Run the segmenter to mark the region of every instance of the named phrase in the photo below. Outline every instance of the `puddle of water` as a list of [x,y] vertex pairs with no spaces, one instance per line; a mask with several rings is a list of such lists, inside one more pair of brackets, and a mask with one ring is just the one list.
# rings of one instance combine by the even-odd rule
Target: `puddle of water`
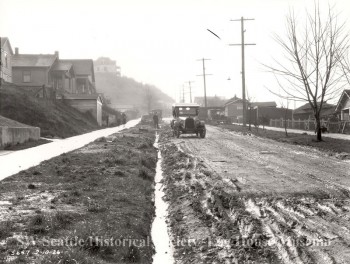
[[[163,199],[164,193],[161,181],[163,177],[161,166],[161,154],[158,149],[158,159],[156,170],[155,181],[155,217],[152,226],[151,232],[152,238],[155,248],[156,253],[153,257],[153,264],[171,264],[175,263],[173,256],[173,251],[172,246],[168,232],[168,229],[166,221],[167,215],[168,205]],[[154,146],[158,148],[158,142],[159,136],[157,132],[156,136],[156,140]]]

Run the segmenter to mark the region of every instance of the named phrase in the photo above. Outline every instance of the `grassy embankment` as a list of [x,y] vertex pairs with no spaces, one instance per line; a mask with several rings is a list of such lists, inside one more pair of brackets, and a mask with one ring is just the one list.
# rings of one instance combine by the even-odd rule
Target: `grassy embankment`
[[52,101],[47,101],[27,95],[16,86],[6,85],[2,85],[0,91],[0,115],[31,126],[40,127],[42,137],[57,137],[64,138],[88,132],[97,129],[98,126],[91,114],[84,114],[73,108],[60,100]]
[[127,263],[131,262],[142,263],[152,263],[153,245],[150,239],[150,232],[154,211],[153,192],[154,188],[153,181],[157,156],[156,150],[153,146],[154,133],[148,132],[139,133],[138,128],[133,128],[106,138],[101,138],[90,144],[78,150],[65,154],[44,162],[37,166],[12,176],[0,182],[0,245],[0,257],[1,263],[84,263],[88,264]]

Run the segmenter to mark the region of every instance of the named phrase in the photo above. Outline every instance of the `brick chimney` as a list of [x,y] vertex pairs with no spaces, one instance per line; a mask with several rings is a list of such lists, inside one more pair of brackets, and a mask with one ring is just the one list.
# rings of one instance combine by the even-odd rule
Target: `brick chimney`
[[19,48],[17,46],[15,49],[15,55],[18,55],[19,53]]
[[59,52],[57,51],[56,50],[54,54],[58,57],[56,58],[59,58]]

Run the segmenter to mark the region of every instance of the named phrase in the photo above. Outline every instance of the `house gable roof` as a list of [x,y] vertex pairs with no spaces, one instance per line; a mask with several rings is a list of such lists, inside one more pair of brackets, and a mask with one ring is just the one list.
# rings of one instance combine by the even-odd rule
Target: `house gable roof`
[[[303,105],[298,108],[297,107],[294,111],[294,113],[303,112],[307,112],[312,111],[312,108],[309,103],[307,103]],[[331,104],[325,103],[323,103],[323,109],[329,108],[333,108],[336,106]],[[320,102],[318,102],[318,105],[320,105]]]
[[11,53],[12,56],[13,54],[13,52],[12,47],[10,43],[9,38],[5,37],[0,37],[0,42],[1,48],[4,48],[5,44],[7,43],[9,46]]
[[343,101],[344,101],[344,98],[348,98],[350,101],[350,90],[344,90],[337,104],[335,111],[338,112],[340,107],[341,106]]
[[[294,115],[303,114],[313,114],[313,110],[308,102],[300,107],[294,110]],[[321,114],[323,116],[330,115],[334,113],[335,112],[335,108],[336,106],[331,104],[325,103],[323,103]],[[318,105],[320,104],[319,102]]]
[[57,59],[57,55],[47,54],[16,54],[12,56],[12,67],[51,67]]
[[224,105],[225,106],[230,105],[228,104],[238,103],[242,103],[243,101],[242,99],[237,97],[238,96],[234,96],[234,97],[228,100]]
[[74,70],[77,76],[78,75],[87,75],[87,76],[91,75],[92,77],[92,81],[95,82],[94,69],[93,60],[91,59],[75,59],[71,60],[65,59],[66,60],[61,60],[59,61],[73,64]]
[[58,60],[58,62],[53,66],[52,70],[57,71],[67,71],[71,70],[71,69],[73,66],[73,64],[69,62],[64,62],[60,60]]

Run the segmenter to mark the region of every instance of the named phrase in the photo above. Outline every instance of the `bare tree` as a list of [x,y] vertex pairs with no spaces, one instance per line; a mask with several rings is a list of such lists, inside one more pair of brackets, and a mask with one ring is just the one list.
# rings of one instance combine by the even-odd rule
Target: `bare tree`
[[288,113],[289,101],[287,97],[286,102],[286,106],[284,106],[284,103],[282,99],[281,103],[281,107],[284,108],[285,112],[284,110],[284,122],[285,136],[288,137],[288,129],[287,131],[288,125],[288,118],[287,120],[288,116]]
[[312,13],[306,11],[306,24],[299,24],[293,12],[290,12],[287,18],[287,37],[285,41],[280,35],[275,35],[275,39],[279,45],[283,48],[286,63],[282,64],[281,59],[275,60],[277,67],[267,66],[270,71],[274,73],[279,86],[283,92],[275,94],[283,98],[290,98],[295,100],[308,102],[312,108],[316,123],[317,140],[322,141],[321,128],[321,112],[323,107],[326,102],[340,95],[344,86],[344,73],[342,70],[342,61],[348,50],[349,36],[345,31],[344,24],[339,24],[338,20],[338,16],[334,14],[332,8],[328,7],[327,13],[324,17],[320,10],[319,4],[315,3]]

